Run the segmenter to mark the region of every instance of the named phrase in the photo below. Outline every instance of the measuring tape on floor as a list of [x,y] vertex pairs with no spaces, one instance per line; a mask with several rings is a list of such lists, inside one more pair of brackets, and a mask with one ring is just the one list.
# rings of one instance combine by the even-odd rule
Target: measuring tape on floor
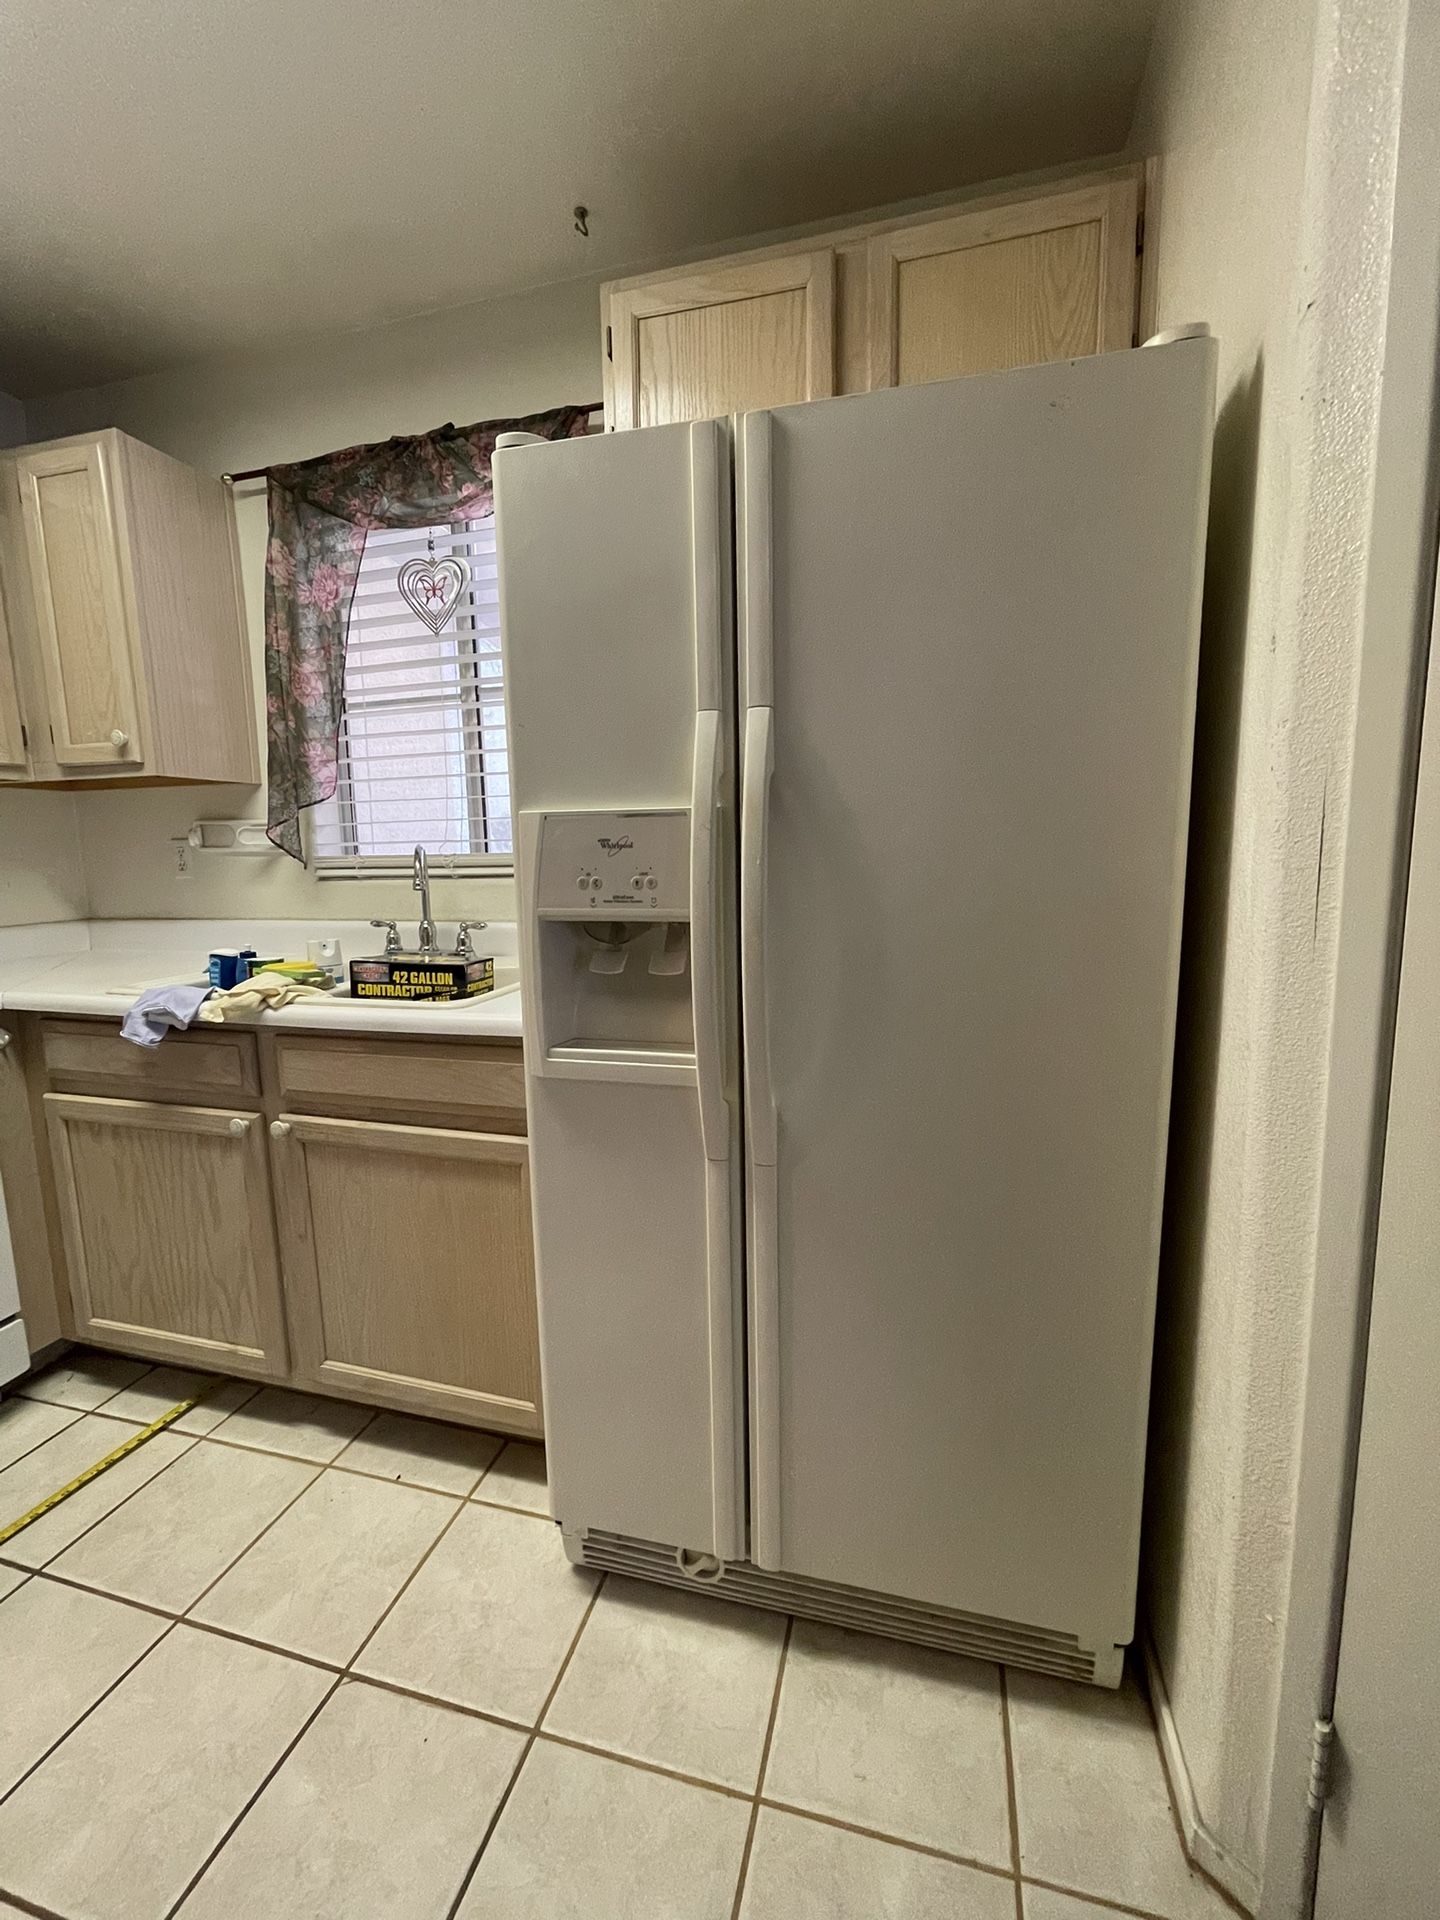
[[0,1547],[120,1462],[194,1408],[205,1396],[203,1392],[178,1403],[150,1424],[132,1435],[112,1451],[33,1507],[30,1511],[0,1529]]

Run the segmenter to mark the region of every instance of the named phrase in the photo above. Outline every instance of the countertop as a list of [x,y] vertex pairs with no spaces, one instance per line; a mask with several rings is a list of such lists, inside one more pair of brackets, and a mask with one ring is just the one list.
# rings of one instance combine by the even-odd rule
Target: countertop
[[[212,947],[251,945],[291,957],[304,956],[309,939],[337,937],[346,960],[375,953],[377,934],[365,922],[252,922],[160,921],[68,922],[0,929],[0,1011],[31,1011],[120,1019],[137,994],[150,986],[202,980]],[[496,990],[465,1002],[354,1001],[345,995],[305,1000],[225,1025],[337,1032],[515,1039],[522,1033],[514,923],[492,923],[475,936],[477,954],[494,956]]]

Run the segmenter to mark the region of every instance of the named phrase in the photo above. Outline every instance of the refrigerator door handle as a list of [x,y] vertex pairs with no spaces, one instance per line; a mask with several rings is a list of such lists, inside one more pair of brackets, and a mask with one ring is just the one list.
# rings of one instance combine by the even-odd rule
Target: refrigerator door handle
[[723,546],[721,471],[724,443],[716,421],[694,422],[689,429],[691,565],[696,691],[690,817],[690,937],[694,1046],[703,1149],[708,1161],[729,1160],[731,1124],[725,1093],[722,979],[719,963],[719,813],[723,756],[720,730],[722,614],[720,563]]
[[741,702],[745,708],[769,708],[773,702],[773,521],[772,498],[773,427],[769,412],[745,414],[740,421],[737,478],[739,512],[737,567],[742,683]]
[[720,560],[728,551],[728,489],[724,484],[727,446],[715,421],[691,424],[689,448],[696,695],[690,817],[690,949],[695,1070],[704,1170],[713,1552],[723,1561],[738,1558],[743,1549],[737,1368],[738,1285],[732,1217],[732,1112],[726,1092],[723,940],[720,810],[725,755],[721,735],[723,589]]
[[722,762],[718,711],[702,709],[696,713],[690,819],[690,930],[695,1056],[701,1130],[705,1154],[709,1161],[728,1160],[730,1153],[730,1115],[724,1087],[723,1025],[719,971],[719,953],[717,832]]
[[731,1113],[725,1090],[724,1023],[721,995],[718,832],[722,762],[719,712],[703,709],[696,712],[691,804],[690,944],[696,1080],[705,1177],[706,1290],[709,1351],[713,1549],[722,1561],[737,1558],[741,1552],[738,1470],[735,1269],[732,1229]]
[[767,1011],[766,908],[768,885],[768,819],[773,756],[773,710],[767,705],[747,709],[744,743],[741,834],[741,961],[746,1107],[749,1147],[749,1261],[751,1419],[751,1554],[756,1565],[773,1570],[782,1566],[779,1452],[779,1300],[777,1226],[778,1123],[772,1085]]
[[768,1022],[765,920],[768,879],[768,816],[773,757],[773,709],[764,705],[747,709],[744,741],[741,822],[741,976],[745,1034],[745,1084],[751,1161],[774,1166],[777,1156],[777,1122],[772,1088]]

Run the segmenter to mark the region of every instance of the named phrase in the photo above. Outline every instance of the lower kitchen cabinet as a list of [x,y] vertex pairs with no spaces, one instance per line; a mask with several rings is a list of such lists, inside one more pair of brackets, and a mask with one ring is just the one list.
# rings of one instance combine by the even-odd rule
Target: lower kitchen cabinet
[[284,1113],[269,1125],[295,1382],[353,1397],[524,1433],[541,1432],[540,1381],[526,1141],[514,1135]]
[[143,1355],[244,1375],[283,1378],[288,1360],[262,1118],[251,1111],[48,1092],[43,1099],[77,1338]]
[[22,1014],[0,1034],[0,1168],[20,1265],[26,1318],[44,1346],[63,1336],[152,1359],[253,1378],[527,1436],[543,1434],[522,1055],[519,1042],[211,1030],[173,1035],[149,1052],[121,1042],[114,1020]]

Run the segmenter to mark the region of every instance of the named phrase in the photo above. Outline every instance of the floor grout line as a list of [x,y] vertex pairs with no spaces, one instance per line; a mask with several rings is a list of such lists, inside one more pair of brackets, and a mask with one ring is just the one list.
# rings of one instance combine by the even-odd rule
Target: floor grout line
[[1013,1881],[1014,1877],[1010,1869],[911,1838],[853,1822],[809,1808],[761,1794],[756,1802],[759,1807],[788,1814],[869,1839],[1008,1881]]
[[533,1508],[519,1507],[498,1501],[481,1499],[478,1495],[473,1494],[468,1497],[467,1503],[492,1510],[516,1513],[548,1522],[554,1525],[553,1516]]
[[[427,1486],[422,1490],[440,1492],[465,1500],[471,1497],[504,1450],[505,1442],[483,1429],[448,1426],[444,1430],[464,1434],[478,1435],[497,1442],[495,1451],[485,1465],[477,1470],[468,1485],[458,1493],[452,1488],[441,1489]],[[368,1469],[345,1464],[345,1456],[362,1436],[358,1433],[343,1448],[331,1464],[339,1469],[385,1482],[409,1485],[400,1476],[377,1474]],[[395,1416],[423,1423],[427,1416],[406,1414]],[[385,1416],[388,1410],[377,1410],[372,1426]]]
[[[136,1361],[141,1371],[123,1386],[115,1388],[93,1407],[78,1409],[81,1413],[96,1412],[152,1375],[161,1363]],[[61,1407],[68,1411],[78,1411],[69,1403],[49,1398],[45,1395],[26,1390],[26,1382],[12,1389],[14,1397],[40,1402],[48,1405]],[[77,1348],[79,1352],[123,1359],[128,1357],[111,1353],[107,1349]],[[48,1373],[65,1363],[56,1361],[35,1376],[36,1381],[43,1381]]]
[[25,1915],[33,1916],[35,1920],[68,1920],[68,1916],[63,1915],[56,1910],[42,1905],[0,1885],[0,1897],[8,1901]]
[[177,1624],[230,1642],[273,1654],[339,1677],[344,1677],[347,1671],[340,1663],[256,1637],[213,1623],[182,1615],[177,1617]]
[[468,1892],[481,1861],[531,1753],[546,1715],[557,1693],[606,1582],[607,1575],[601,1573],[587,1603],[585,1610],[541,1706],[534,1727],[525,1741],[510,1777],[487,1824],[478,1848],[462,1878],[444,1920],[455,1920]]
[[6,1802],[55,1752],[142,1663],[168,1637],[178,1623],[172,1620],[141,1653],[118,1674],[77,1717],[0,1796],[0,1804]]
[[1022,1885],[1060,1893],[1088,1904],[1102,1911],[1124,1915],[1131,1920],[1168,1920],[1158,1910],[1132,1905],[1070,1885],[1027,1874],[1022,1876]]
[[372,1674],[342,1670],[342,1677],[346,1683],[381,1690],[503,1729],[529,1736],[537,1731],[532,1724],[510,1718],[493,1711],[428,1693]]
[[1005,1665],[998,1666],[1011,1857],[1011,1869],[1015,1879],[1016,1920],[1025,1920],[1023,1896],[1020,1877],[1021,1869],[1017,1785],[1013,1753],[1013,1738],[1010,1718],[1008,1677]]
[[[187,1443],[170,1460],[166,1461],[152,1474],[100,1515],[71,1540],[61,1547],[40,1568],[28,1567],[30,1573],[42,1571],[85,1538],[113,1514],[117,1513],[191,1452],[198,1442],[195,1437],[186,1435]],[[20,1568],[24,1563],[8,1559],[2,1563]],[[158,1432],[147,1445],[162,1436]]]
[[622,1764],[634,1769],[750,1805],[753,1801],[753,1794],[721,1782],[690,1774],[664,1764],[606,1747],[601,1744],[536,1726],[531,1730],[537,1740]]
[[55,1571],[52,1565],[31,1571],[31,1577],[107,1600],[116,1604],[147,1613],[166,1620],[172,1624],[179,1624],[184,1616],[173,1610],[123,1595],[68,1574]]
[[324,1468],[316,1468],[311,1476],[231,1559],[181,1611],[188,1624],[192,1612],[208,1595],[271,1530],[316,1483]]
[[465,1510],[465,1501],[457,1501],[454,1512],[450,1515],[365,1635],[345,1666],[346,1674],[353,1672],[355,1665],[450,1530]]
[[45,1405],[56,1411],[65,1411],[73,1414],[73,1418],[25,1448],[0,1468],[0,1476],[21,1463],[51,1441],[67,1431],[86,1415],[82,1412],[67,1408],[61,1408],[54,1402],[40,1402],[26,1399],[25,1404]]
[[[393,1475],[376,1473],[368,1469],[345,1464],[343,1456],[354,1440],[358,1440],[374,1421],[370,1421],[350,1439],[333,1459],[319,1460],[312,1456],[225,1437],[218,1429],[197,1435],[182,1427],[177,1429],[188,1438],[224,1446],[232,1451],[286,1459],[308,1466],[341,1472],[383,1484],[399,1484],[421,1491],[441,1494],[446,1497],[528,1514],[548,1520],[553,1516],[536,1508],[518,1507],[508,1503],[480,1498],[476,1491],[499,1459],[499,1454],[477,1477],[471,1490],[463,1495],[447,1488],[439,1488]],[[117,1424],[138,1427],[145,1423],[131,1421],[125,1416],[99,1414]],[[516,1444],[541,1445],[537,1440],[517,1441]],[[478,1429],[460,1429],[460,1431],[483,1431]],[[421,1419],[426,1417],[412,1415],[407,1417]],[[235,1409],[236,1413],[243,1411],[243,1407]]]
[[343,1676],[337,1674],[293,1737],[288,1741],[277,1758],[182,1891],[179,1897],[165,1911],[164,1920],[172,1920],[213,1865],[333,1697],[342,1683]]
[[795,1620],[793,1615],[787,1614],[757,1774],[750,1815],[741,1855],[731,1913],[731,1920],[738,1920],[741,1909],[761,1804],[761,1799],[777,1720],[784,1677]]

